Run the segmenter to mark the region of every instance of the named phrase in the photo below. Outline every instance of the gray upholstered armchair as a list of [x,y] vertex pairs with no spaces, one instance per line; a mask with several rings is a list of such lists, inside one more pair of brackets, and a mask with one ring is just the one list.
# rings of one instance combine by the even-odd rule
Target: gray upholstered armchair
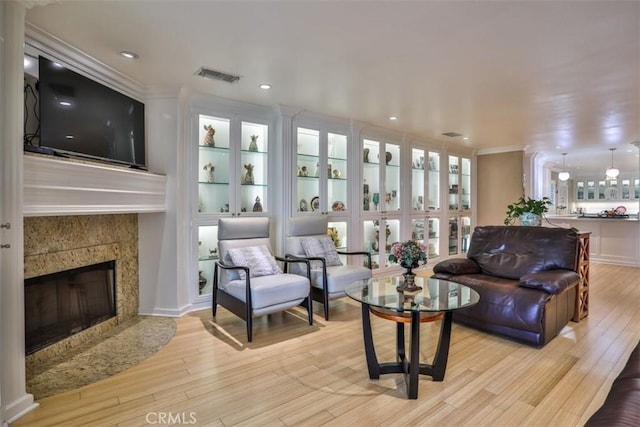
[[[329,301],[338,298],[345,296],[345,289],[346,285],[357,280],[367,279],[371,277],[371,253],[363,251],[337,251],[331,237],[327,235],[328,223],[328,217],[305,217],[293,218],[289,223],[289,232],[286,240],[285,257],[289,259],[302,259],[311,261],[311,273],[310,277],[312,287],[311,294],[313,299],[322,303],[324,310],[324,318],[329,321]],[[366,257],[367,267],[359,265],[343,265],[338,254],[353,255],[362,255]],[[305,272],[302,265],[291,265],[291,272],[304,275]]]
[[[308,314],[309,324],[313,325],[312,304],[310,296],[310,263],[304,260],[290,260],[272,255],[269,234],[269,218],[264,217],[248,218],[221,218],[218,222],[218,245],[220,261],[216,263],[214,270],[212,311],[215,318],[218,304],[232,312],[246,321],[248,341],[252,342],[252,317],[259,316],[289,309],[301,304],[306,306]],[[286,273],[286,266],[289,262],[300,266],[301,275]],[[285,265],[284,273],[276,261],[282,261]]]

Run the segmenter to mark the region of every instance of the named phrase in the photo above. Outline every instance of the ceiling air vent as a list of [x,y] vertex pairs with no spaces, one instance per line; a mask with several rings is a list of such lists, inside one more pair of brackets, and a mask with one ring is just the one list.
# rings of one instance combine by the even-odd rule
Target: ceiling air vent
[[442,135],[450,137],[459,137],[463,135],[456,132],[445,132],[447,133],[442,133]]
[[204,78],[215,80],[219,80],[224,81],[229,83],[233,83],[239,80],[241,77],[210,69],[202,67],[197,70],[195,74]]

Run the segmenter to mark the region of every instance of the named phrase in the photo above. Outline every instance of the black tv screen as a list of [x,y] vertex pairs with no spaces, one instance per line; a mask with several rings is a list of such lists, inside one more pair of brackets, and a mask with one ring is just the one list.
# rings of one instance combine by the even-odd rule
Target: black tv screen
[[145,133],[144,104],[66,68],[40,55],[39,64],[40,146],[58,151],[145,168]]

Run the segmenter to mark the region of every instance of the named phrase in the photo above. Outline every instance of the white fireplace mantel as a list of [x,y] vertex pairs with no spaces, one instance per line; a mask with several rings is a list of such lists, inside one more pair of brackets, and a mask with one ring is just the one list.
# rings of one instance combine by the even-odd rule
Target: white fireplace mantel
[[138,213],[161,212],[166,211],[166,176],[143,171],[99,164],[58,159],[39,155],[24,154],[23,194],[24,200],[24,216],[80,215],[97,214]]

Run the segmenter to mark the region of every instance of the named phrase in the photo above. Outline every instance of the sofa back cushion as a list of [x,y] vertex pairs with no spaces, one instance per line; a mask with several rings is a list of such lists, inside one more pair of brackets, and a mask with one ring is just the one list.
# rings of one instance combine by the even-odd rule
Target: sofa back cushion
[[557,269],[575,270],[577,257],[577,233],[571,229],[542,227],[536,226],[479,226],[474,229],[467,257],[477,262],[485,274],[516,280],[525,275],[542,271]]

